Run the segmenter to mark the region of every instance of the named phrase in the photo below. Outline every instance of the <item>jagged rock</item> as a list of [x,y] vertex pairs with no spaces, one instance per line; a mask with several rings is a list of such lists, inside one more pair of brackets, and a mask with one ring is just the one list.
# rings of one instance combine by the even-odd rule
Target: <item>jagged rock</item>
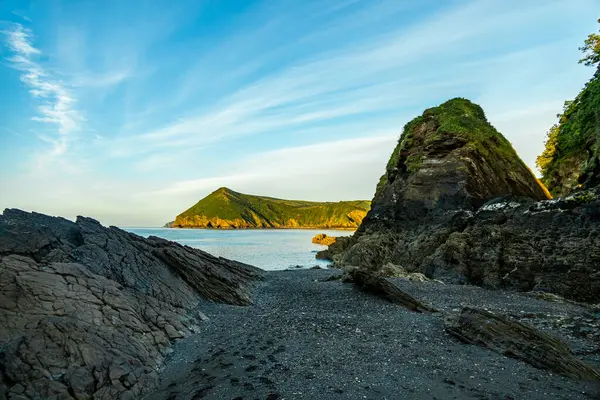
[[399,288],[380,274],[363,269],[357,268],[351,268],[346,271],[346,275],[342,280],[353,283],[361,290],[381,297],[393,303],[399,304],[413,311],[424,313],[428,313],[437,312],[434,308],[424,304]]
[[201,251],[156,238],[145,239],[114,227],[106,228],[93,219],[79,217],[76,222],[18,210],[5,210],[0,219],[0,366],[0,398],[20,395],[30,398],[91,398],[100,399],[133,398],[153,388],[157,380],[156,370],[170,350],[171,340],[191,334],[203,317],[194,309],[202,298],[242,305],[250,303],[248,285],[260,276],[259,270],[243,264],[215,257]]
[[454,99],[434,108],[407,124],[378,187],[370,210],[355,234],[343,242],[330,246],[324,256],[334,261],[335,266],[357,266],[380,272],[387,263],[404,266],[408,272],[423,273],[427,278],[453,283],[466,283],[523,290],[545,291],[581,301],[596,301],[600,296],[600,197],[596,189],[558,200],[548,200],[544,189],[519,158],[506,139],[488,123],[481,108],[463,99]]
[[572,196],[562,199],[538,202],[526,201],[521,202],[509,201],[491,202],[476,212],[463,231],[453,232],[425,262],[429,265],[429,272],[440,277],[456,274],[464,277],[466,281],[491,287],[506,287],[526,291],[536,291],[552,293],[577,301],[596,302],[600,295],[600,197],[597,191],[580,192],[578,201]]
[[538,368],[548,369],[560,374],[574,378],[590,380],[600,380],[600,372],[572,355],[568,346],[559,340],[538,331],[533,328],[505,317],[483,310],[465,307],[458,313],[447,317],[445,321],[445,330],[464,342],[484,346],[498,353],[524,361]]
[[336,242],[337,238],[337,237],[333,236],[329,236],[326,234],[322,233],[315,235],[312,239],[312,243],[324,245],[328,246]]

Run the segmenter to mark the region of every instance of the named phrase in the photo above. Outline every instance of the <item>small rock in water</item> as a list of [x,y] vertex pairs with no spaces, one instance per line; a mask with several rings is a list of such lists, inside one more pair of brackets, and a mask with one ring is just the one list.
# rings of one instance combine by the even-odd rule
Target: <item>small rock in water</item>
[[201,321],[208,321],[209,319],[203,312],[199,311],[198,312],[198,316]]

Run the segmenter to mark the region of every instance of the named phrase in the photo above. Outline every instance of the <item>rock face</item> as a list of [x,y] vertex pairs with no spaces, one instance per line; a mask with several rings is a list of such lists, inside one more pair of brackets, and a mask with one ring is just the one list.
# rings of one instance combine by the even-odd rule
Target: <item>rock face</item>
[[243,264],[215,257],[201,251],[156,238],[145,239],[114,227],[106,228],[93,219],[79,217],[76,222],[18,210],[5,210],[0,219],[0,398],[53,398],[102,399],[133,398],[155,387],[158,368],[170,350],[171,341],[193,333],[204,318],[195,307],[204,299],[241,305],[250,304],[248,284],[261,276],[259,270]]
[[333,236],[329,236],[326,234],[321,233],[316,235],[312,238],[312,243],[324,245],[328,246],[336,242],[337,238]]
[[447,317],[445,323],[445,330],[466,343],[481,345],[501,354],[524,361],[538,368],[549,369],[557,373],[574,378],[600,382],[600,372],[574,356],[568,345],[553,337],[540,332],[528,326],[500,315],[470,307],[465,307],[459,313]]
[[229,229],[252,228],[334,228],[353,229],[357,228],[366,214],[370,205],[370,201],[316,202],[278,199],[269,197],[250,195],[236,192],[227,188],[220,188],[201,200],[192,207],[176,217],[173,227],[178,228],[212,228]]
[[400,266],[410,272],[422,272],[428,277],[455,283],[470,283],[496,287],[548,291],[579,300],[594,301],[600,298],[600,242],[597,235],[600,230],[600,204],[597,192],[589,191],[568,199],[549,201],[547,193],[519,158],[508,142],[487,121],[481,108],[464,99],[453,99],[433,109],[426,110],[423,115],[407,124],[377,189],[371,209],[356,233],[348,240],[330,247],[322,256],[332,258],[337,266],[357,266],[380,272],[387,263]]

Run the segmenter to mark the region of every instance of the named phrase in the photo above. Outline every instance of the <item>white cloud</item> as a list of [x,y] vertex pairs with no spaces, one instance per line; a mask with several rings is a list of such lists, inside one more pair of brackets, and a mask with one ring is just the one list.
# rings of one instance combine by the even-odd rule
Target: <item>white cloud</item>
[[284,198],[323,201],[336,201],[348,199],[371,199],[377,182],[383,173],[389,157],[399,137],[396,132],[382,133],[370,137],[331,141],[311,145],[291,147],[251,155],[229,165],[227,171],[220,175],[174,182],[161,189],[139,193],[134,197],[141,201],[150,199],[154,207],[171,210],[171,214],[164,217],[172,219],[178,214],[218,187],[225,186],[242,192]]
[[50,158],[64,154],[67,150],[73,133],[80,129],[80,125],[83,120],[81,113],[75,107],[76,99],[62,82],[53,78],[35,59],[42,53],[33,44],[31,31],[17,23],[12,25],[9,29],[4,31],[7,45],[14,55],[8,58],[13,68],[21,71],[21,81],[29,87],[29,92],[39,103],[37,107],[39,115],[31,118],[35,121],[56,126],[56,135],[42,139],[52,144],[52,150],[44,156],[44,160]]
[[[498,39],[502,35],[518,35],[526,25],[534,27],[546,18],[552,19],[569,5],[565,3],[527,3],[516,9],[497,1],[460,3],[453,8],[443,10],[414,25],[396,27],[391,31],[371,37],[367,40],[355,39],[343,46],[317,51],[308,59],[300,59],[295,63],[249,83],[217,101],[211,106],[202,108],[159,128],[123,136],[107,144],[112,155],[118,157],[127,157],[160,151],[176,152],[191,146],[204,146],[246,135],[277,135],[281,132],[293,132],[344,118],[373,113],[390,112],[394,109],[426,104],[432,106],[450,97],[465,96],[475,88],[493,85],[493,81],[507,72],[498,65],[494,68],[489,60],[486,71],[480,71],[481,56],[486,50],[482,45]],[[336,32],[358,23],[356,19],[364,14],[374,21],[405,7],[398,2],[370,3],[359,12],[324,30]],[[201,58],[207,62],[231,53],[226,40],[214,53],[203,54]],[[253,54],[251,59],[235,60],[234,71],[241,65],[260,63],[262,56],[257,57]],[[508,54],[500,52],[483,58],[497,61]],[[310,41],[311,36],[322,39],[318,30],[298,39]],[[270,30],[262,28],[249,36],[255,39]],[[513,80],[517,84],[527,80],[516,75]],[[194,92],[193,85],[182,89],[187,92]],[[503,32],[510,26],[518,27],[509,32]],[[528,71],[540,65],[538,60]],[[522,50],[513,51],[517,56]],[[463,59],[476,61],[467,63]],[[274,26],[282,25],[279,20]]]

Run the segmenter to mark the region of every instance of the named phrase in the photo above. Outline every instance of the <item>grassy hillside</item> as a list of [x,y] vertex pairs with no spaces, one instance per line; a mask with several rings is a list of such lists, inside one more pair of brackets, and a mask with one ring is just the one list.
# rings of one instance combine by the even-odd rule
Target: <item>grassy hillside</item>
[[201,200],[189,209],[177,216],[173,227],[194,228],[351,228],[357,228],[369,209],[370,201],[316,202],[280,199],[261,196],[249,195],[233,191],[227,188],[220,188]]

